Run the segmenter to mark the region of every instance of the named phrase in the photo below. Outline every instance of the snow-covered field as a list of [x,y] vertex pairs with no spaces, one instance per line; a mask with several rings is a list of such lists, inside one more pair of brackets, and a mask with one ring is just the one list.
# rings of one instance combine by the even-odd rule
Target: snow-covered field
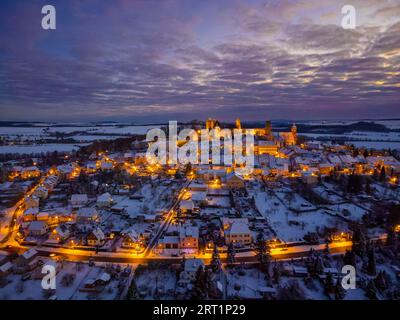
[[8,145],[0,146],[0,154],[12,153],[25,154],[32,154],[30,153],[37,154],[51,152],[55,151],[62,152],[70,152],[78,149],[82,146],[88,145],[86,143],[82,143],[80,144],[53,144],[31,145]]
[[[76,263],[64,261],[62,267],[56,276],[56,287],[55,294],[59,300],[85,300],[89,298],[90,293],[80,291],[85,281],[86,280],[99,277],[105,270],[101,267],[97,266],[91,267],[87,264],[83,263],[78,271]],[[0,299],[5,300],[41,300],[46,299],[41,284],[43,275],[40,272],[40,266],[32,273],[40,274],[40,277],[34,278],[24,281],[21,279],[21,275],[13,274],[7,277],[9,283],[1,289]],[[115,298],[117,294],[117,281],[111,281],[106,288],[98,295],[97,299],[106,299],[111,300]],[[64,285],[62,279],[67,274],[74,274],[75,278],[69,286]]]
[[323,138],[327,140],[333,139],[336,140],[345,139],[347,144],[353,144],[357,147],[362,147],[376,149],[400,149],[400,132],[355,132],[348,133],[344,134],[332,134],[310,133],[301,133],[301,135],[311,138]]
[[354,124],[360,121],[367,121],[371,122],[371,121],[375,123],[385,125],[387,128],[392,129],[399,129],[400,127],[400,120],[371,120],[365,119],[367,120],[363,120],[359,119],[361,120],[341,120],[343,121],[337,120],[326,120],[322,121],[323,120],[308,121],[304,122],[309,125],[315,125],[322,126],[327,125],[325,126],[336,125],[347,125]]
[[50,127],[10,127],[0,126],[0,135],[17,136],[47,136],[47,131],[53,133],[57,132],[64,133],[83,132],[101,134],[145,134],[148,130],[153,128],[157,128],[159,126],[126,126],[115,125],[111,126],[67,126],[63,127],[59,126]]
[[[23,127],[14,127],[0,126],[0,137],[4,138],[7,144],[0,147],[0,154],[11,153],[25,154],[47,152],[57,151],[64,152],[70,152],[77,149],[81,146],[86,145],[96,140],[111,140],[126,136],[137,134],[146,134],[148,130],[160,126],[151,126],[117,125],[82,126],[84,125],[70,126],[45,126],[41,126]],[[64,136],[64,138],[71,138],[80,143],[74,144],[51,143],[49,144],[37,144],[38,140],[47,139],[55,139],[55,133],[68,134],[74,134],[71,136]],[[12,145],[10,142],[14,142]]]
[[263,192],[259,192],[255,197],[255,203],[258,209],[267,220],[269,224],[277,234],[278,238],[286,242],[292,242],[303,241],[303,237],[308,233],[322,231],[326,227],[335,227],[341,230],[347,230],[346,224],[338,218],[334,217],[325,213],[324,210],[319,210],[308,212],[295,213],[288,209],[276,196]]

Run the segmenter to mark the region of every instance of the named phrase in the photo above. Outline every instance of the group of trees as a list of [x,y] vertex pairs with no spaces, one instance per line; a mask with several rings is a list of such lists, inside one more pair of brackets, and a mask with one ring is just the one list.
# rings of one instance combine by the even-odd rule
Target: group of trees
[[263,234],[260,232],[257,237],[255,251],[256,249],[256,255],[258,259],[260,266],[261,271],[265,274],[268,281],[270,280],[270,274],[271,252],[270,247],[267,243],[265,239]]

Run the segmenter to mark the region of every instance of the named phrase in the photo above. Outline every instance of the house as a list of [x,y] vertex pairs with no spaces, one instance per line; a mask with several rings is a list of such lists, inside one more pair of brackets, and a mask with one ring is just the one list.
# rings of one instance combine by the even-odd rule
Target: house
[[297,277],[304,277],[308,275],[308,272],[307,268],[303,267],[299,267],[295,266],[293,268],[293,275]]
[[226,184],[227,188],[232,189],[240,189],[245,187],[245,183],[244,179],[236,174],[237,173],[231,172],[233,173],[228,174],[226,178]]
[[109,171],[113,170],[113,164],[112,162],[108,162],[104,161],[103,163],[102,161],[100,167],[102,171]]
[[36,197],[27,197],[24,199],[25,207],[26,209],[33,208],[38,208],[39,206],[39,199]]
[[32,221],[29,225],[27,231],[29,236],[33,236],[33,237],[46,235],[45,234],[48,232],[48,226],[46,222],[42,221]]
[[96,228],[92,230],[87,237],[87,244],[90,246],[100,246],[104,245],[106,239],[105,238],[104,232],[99,228]]
[[190,253],[196,253],[198,249],[199,231],[198,227],[193,226],[188,224],[183,224],[179,230],[179,235],[180,247],[183,252]]
[[105,285],[109,283],[111,279],[111,278],[110,274],[109,274],[105,272],[104,272],[96,279],[96,283],[99,285]]
[[169,235],[161,238],[158,243],[157,247],[154,249],[154,253],[159,254],[166,252],[170,254],[179,254],[180,242],[179,236],[175,236],[173,235],[169,236]]
[[319,170],[321,175],[328,175],[334,171],[334,165],[330,163],[323,163],[319,164]]
[[14,262],[14,268],[15,272],[20,274],[30,270],[32,270],[37,266],[38,260],[37,261],[38,256],[38,252],[34,249],[32,248],[20,255],[18,257]]
[[179,282],[182,283],[190,283],[194,281],[196,277],[197,272],[200,267],[204,269],[204,264],[203,260],[195,258],[191,258],[193,259],[189,259],[185,260],[184,267],[183,271],[181,272]]
[[27,179],[32,178],[39,177],[41,172],[40,171],[36,166],[32,166],[24,168],[23,168],[20,174],[22,179]]
[[49,192],[53,191],[58,182],[59,178],[58,176],[54,175],[49,175],[51,176],[47,177],[43,184],[43,185]]
[[88,203],[88,198],[86,194],[73,194],[71,197],[71,204],[73,207],[74,208],[80,208],[84,206]]
[[36,220],[36,216],[37,216],[39,212],[39,208],[37,207],[31,207],[24,211],[23,217],[23,221],[25,222],[29,222],[35,220]]
[[225,243],[228,245],[231,243],[242,246],[245,245],[249,245],[252,241],[252,234],[249,228],[247,219],[231,219],[228,223],[224,228]]
[[194,204],[192,200],[182,200],[180,203],[180,212],[183,216],[192,214],[192,213],[194,209]]
[[110,194],[108,192],[103,194],[98,197],[97,196],[97,201],[96,203],[98,207],[108,207],[112,205],[113,201],[113,200]]
[[34,196],[44,200],[47,199],[48,195],[48,189],[44,186],[39,186],[33,193]]
[[123,235],[122,246],[122,247],[126,248],[130,248],[137,247],[139,243],[139,238],[137,234],[134,230],[129,230],[128,232]]
[[195,182],[191,182],[189,186],[188,185],[188,190],[193,191],[207,191],[207,185],[203,183]]
[[1,265],[0,268],[0,276],[4,276],[9,274],[13,272],[14,265],[10,262],[6,262],[6,263]]
[[270,154],[272,155],[277,153],[278,151],[278,145],[274,142],[276,141],[266,141],[260,140],[262,141],[258,141],[257,145],[255,146],[255,150],[256,154],[262,155],[263,154]]
[[98,221],[99,217],[98,213],[96,209],[92,207],[83,207],[79,209],[77,213],[76,222],[79,224],[86,224]]
[[207,196],[206,192],[202,191],[198,192],[191,192],[191,200],[192,200],[195,207],[198,207],[203,205],[207,205]]
[[50,234],[49,239],[54,241],[58,243],[62,242],[69,238],[70,234],[70,231],[67,224],[62,224],[60,225],[54,229],[52,231]]
[[312,172],[308,170],[309,171],[303,171],[302,174],[302,181],[307,184],[313,185],[318,183],[318,175],[314,172]]

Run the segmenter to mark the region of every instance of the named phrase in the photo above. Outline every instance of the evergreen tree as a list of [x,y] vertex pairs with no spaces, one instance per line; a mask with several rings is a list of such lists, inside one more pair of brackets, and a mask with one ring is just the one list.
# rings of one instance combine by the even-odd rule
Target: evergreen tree
[[339,277],[336,282],[336,284],[334,289],[335,299],[338,300],[343,300],[345,296],[346,292],[343,287],[341,283],[341,279]]
[[326,294],[329,294],[334,292],[334,284],[333,277],[331,273],[328,273],[326,277],[324,285],[324,289]]
[[369,179],[367,179],[366,182],[365,192],[368,194],[371,194],[372,192],[371,187],[371,183]]
[[353,246],[352,251],[353,251],[358,255],[361,257],[362,257],[365,255],[366,251],[366,241],[365,236],[361,229],[358,227],[357,227],[353,235]]
[[386,272],[384,271],[380,271],[377,276],[374,280],[375,285],[378,290],[383,291],[387,289],[388,287],[389,282],[389,278]]
[[374,168],[373,174],[373,178],[374,180],[378,180],[379,176],[379,174],[377,168]]
[[280,269],[276,262],[277,261],[275,261],[273,269],[273,277],[272,275],[273,281],[275,284],[279,284],[280,276],[281,274]]
[[366,294],[368,298],[372,300],[376,300],[377,298],[376,293],[377,289],[376,288],[373,280],[370,280],[366,288]]
[[196,274],[194,283],[191,296],[191,299],[196,300],[203,300],[206,298],[207,294],[207,289],[206,278],[204,270],[202,266],[200,266],[197,271]]
[[129,288],[128,290],[126,299],[129,300],[135,300],[139,299],[139,297],[136,282],[134,277],[133,277]]
[[323,264],[322,258],[319,256],[315,259],[314,266],[314,275],[322,274],[323,272],[324,267]]
[[344,256],[343,261],[345,265],[351,265],[355,267],[356,267],[356,257],[353,251],[351,250],[346,250],[346,252]]
[[270,255],[270,248],[266,243],[265,239],[262,233],[260,232],[257,237],[256,246],[256,255],[260,264],[261,270],[269,277]]
[[211,267],[213,272],[217,272],[220,270],[221,266],[220,257],[217,245],[218,244],[214,243],[213,255],[212,256]]
[[394,228],[390,228],[387,235],[386,244],[387,246],[391,246],[395,244],[396,242],[396,238],[397,236],[394,230]]
[[328,239],[325,244],[324,252],[325,254],[329,254],[330,252],[329,248],[329,244]]
[[373,247],[370,248],[368,255],[368,259],[367,270],[368,274],[373,275],[377,274],[376,273],[376,266],[375,251]]
[[384,166],[382,166],[380,173],[380,181],[383,181],[381,182],[385,181],[386,177],[386,171]]
[[228,253],[227,251],[228,257],[228,263],[232,265],[233,264],[235,263],[235,255],[236,253],[232,242],[231,242],[228,247]]

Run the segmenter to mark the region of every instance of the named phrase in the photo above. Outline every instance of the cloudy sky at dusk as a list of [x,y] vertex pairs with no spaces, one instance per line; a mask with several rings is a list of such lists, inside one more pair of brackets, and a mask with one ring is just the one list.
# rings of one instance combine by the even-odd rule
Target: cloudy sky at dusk
[[[248,120],[283,119],[301,120],[314,119],[400,118],[400,0],[311,0],[305,1],[283,0],[226,0],[136,1],[132,0],[98,1],[94,0],[44,1],[21,1],[1,0],[0,6],[0,120],[52,120],[56,121],[115,120],[150,122],[177,120],[204,119],[212,115],[221,120],[232,120],[238,117]],[[41,28],[41,7],[46,4],[55,5],[57,12],[57,30],[47,32]],[[341,26],[341,6],[351,4],[356,8],[357,26],[355,30],[344,30]]]

